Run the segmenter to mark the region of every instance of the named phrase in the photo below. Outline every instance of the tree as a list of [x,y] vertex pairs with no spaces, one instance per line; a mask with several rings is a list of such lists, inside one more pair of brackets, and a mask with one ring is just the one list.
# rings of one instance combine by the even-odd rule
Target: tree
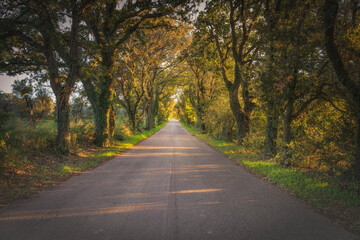
[[[1,13],[1,22],[2,28],[1,33],[3,49],[5,49],[1,56],[3,61],[1,66],[4,71],[11,75],[14,75],[26,72],[30,72],[43,75],[43,78],[48,79],[56,98],[56,109],[57,135],[55,140],[58,150],[65,154],[69,154],[69,144],[70,140],[69,125],[69,99],[79,75],[80,65],[81,60],[80,51],[79,37],[81,17],[83,13],[91,4],[93,0],[84,0],[80,1],[72,0],[58,2],[50,0],[44,0],[40,1],[5,1]],[[70,27],[64,26],[67,19],[70,23]]]
[[16,80],[12,86],[13,88],[13,93],[20,98],[25,101],[25,106],[26,106],[24,110],[21,109],[21,103],[18,103],[20,112],[25,112],[28,116],[29,121],[30,125],[35,126],[35,124],[45,116],[47,116],[53,109],[53,105],[54,105],[52,100],[44,89],[38,86],[34,88],[27,78],[23,80]]
[[266,125],[264,145],[264,155],[268,157],[272,157],[276,155],[276,141],[278,133],[278,129],[280,112],[279,105],[280,107],[280,98],[278,92],[274,91],[274,87],[276,84],[276,74],[275,70],[276,66],[275,58],[276,54],[276,38],[281,34],[278,34],[278,24],[280,16],[281,5],[282,1],[278,0],[274,1],[270,0],[266,0],[263,14],[265,19],[263,31],[260,32],[264,41],[261,45],[261,48],[264,53],[263,64],[265,69],[262,72],[260,76],[260,85],[262,94],[261,95],[261,99],[265,106],[266,121]]
[[[257,40],[254,29],[256,24],[259,20],[259,11],[261,8],[259,1],[213,1],[209,3],[206,8],[206,12],[200,14],[197,23],[197,28],[201,31],[207,33],[212,39],[216,45],[218,56],[218,62],[224,82],[228,91],[231,109],[236,120],[237,128],[237,141],[240,146],[249,130],[249,114],[252,108],[252,104],[248,90],[248,79],[244,78],[245,65],[250,62],[257,51]],[[244,107],[241,107],[239,99],[239,89],[242,85],[242,94]],[[229,69],[234,71],[231,75]]]
[[[325,0],[323,8],[323,20],[325,27],[324,36],[325,34],[325,46],[327,54],[330,60],[338,80],[343,86],[345,88],[349,98],[351,109],[355,117],[356,132],[355,135],[355,157],[354,168],[358,176],[360,176],[360,86],[358,80],[354,78],[356,76],[351,76],[346,66],[351,67],[351,62],[358,66],[358,65],[354,63],[358,63],[357,58],[359,52],[358,49],[353,49],[355,57],[351,59],[347,59],[348,63],[345,65],[345,58],[341,54],[339,47],[336,43],[335,29],[338,18],[339,6],[339,2],[336,0]],[[357,11],[358,7],[356,4],[353,8],[354,9],[352,19],[352,21],[356,22]],[[354,46],[359,46],[358,43]]]
[[26,105],[28,114],[29,114],[29,123],[34,126],[34,97],[32,96],[33,92],[33,88],[31,84],[29,85],[26,84],[26,80],[21,80],[23,81],[16,80],[12,86],[13,88],[13,93],[17,95],[21,98],[25,100]]
[[118,76],[115,82],[115,90],[117,94],[118,100],[120,104],[126,111],[129,120],[129,124],[132,131],[136,131],[137,122],[144,116],[144,109],[139,114],[139,108],[142,101],[144,100],[143,97],[145,93],[145,83],[148,72],[146,68],[147,63],[144,59],[143,53],[140,53],[139,50],[141,43],[138,42],[134,36],[125,44],[126,51],[123,53],[119,53],[119,58],[116,64],[115,72]]
[[196,115],[195,111],[192,106],[189,100],[188,95],[186,87],[180,95],[177,103],[174,107],[180,119],[180,121],[185,123],[189,125],[193,125],[196,121]]
[[14,94],[10,93],[5,93],[1,91],[0,92],[0,112],[6,112],[4,113],[14,112],[16,111],[16,107],[15,98]]
[[185,60],[187,64],[189,73],[187,79],[188,77],[188,88],[189,100],[196,112],[197,120],[197,127],[201,129],[201,131],[206,132],[204,118],[207,111],[211,103],[214,99],[217,89],[216,84],[217,79],[213,70],[214,66],[212,59],[213,55],[209,49],[209,46],[205,46],[204,42],[202,41],[201,36],[197,36],[198,38],[193,39],[192,45],[188,48],[184,54]]

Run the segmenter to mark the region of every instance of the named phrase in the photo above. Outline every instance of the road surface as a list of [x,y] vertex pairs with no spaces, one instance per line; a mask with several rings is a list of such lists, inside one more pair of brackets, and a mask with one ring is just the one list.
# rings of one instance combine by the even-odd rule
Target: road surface
[[178,239],[182,240],[225,239],[303,240],[308,239],[340,240],[359,239],[316,212],[308,205],[268,183],[252,175],[239,166],[235,166],[233,162],[188,133],[178,122],[172,120],[162,130],[130,150],[97,168],[88,172],[72,178],[60,186],[49,188],[34,199],[23,200],[1,210],[0,219],[0,240],[15,239],[67,239],[140,239]]

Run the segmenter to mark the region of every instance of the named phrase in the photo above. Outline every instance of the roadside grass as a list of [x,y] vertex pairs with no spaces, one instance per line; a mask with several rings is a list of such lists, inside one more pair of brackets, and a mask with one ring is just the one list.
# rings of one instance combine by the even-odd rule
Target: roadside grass
[[271,160],[263,160],[261,156],[250,151],[232,142],[228,142],[216,140],[205,134],[200,133],[196,128],[181,123],[187,130],[213,147],[224,154],[237,163],[245,167],[257,175],[275,184],[284,190],[306,201],[315,207],[335,221],[352,231],[360,235],[360,187],[358,182],[352,181],[343,182],[341,178],[337,177],[333,177],[323,174],[321,175],[298,168],[282,166]]
[[[150,136],[163,127],[167,123],[164,123],[151,130],[136,134],[125,135],[123,140],[114,140],[111,146],[100,149],[91,144],[86,144],[76,149],[76,152],[67,157],[59,156],[55,154],[49,154],[49,151],[41,155],[37,154],[24,159],[5,178],[0,179],[0,208],[15,200],[30,197],[41,191],[45,187],[58,184],[77,174],[93,168],[99,165]],[[50,124],[45,122],[38,126],[41,129],[51,129],[54,127]]]

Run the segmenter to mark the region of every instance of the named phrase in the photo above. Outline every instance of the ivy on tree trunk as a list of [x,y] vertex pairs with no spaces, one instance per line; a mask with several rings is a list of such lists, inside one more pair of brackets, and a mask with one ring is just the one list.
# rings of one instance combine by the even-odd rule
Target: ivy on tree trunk
[[57,151],[59,151],[64,154],[68,154],[69,152],[70,138],[70,130],[69,115],[70,111],[69,100],[70,94],[60,94],[60,95],[56,97],[56,116],[57,128],[56,143],[56,147]]

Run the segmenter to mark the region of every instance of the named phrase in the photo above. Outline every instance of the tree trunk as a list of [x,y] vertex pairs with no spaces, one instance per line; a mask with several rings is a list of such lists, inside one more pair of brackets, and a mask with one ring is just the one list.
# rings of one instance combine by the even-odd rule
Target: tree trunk
[[275,35],[274,30],[276,26],[278,19],[276,16],[280,9],[281,0],[276,2],[275,6],[272,6],[270,1],[266,0],[265,9],[265,18],[268,26],[266,30],[267,41],[269,42],[269,46],[267,49],[266,53],[269,57],[267,61],[266,68],[266,73],[263,78],[261,83],[264,94],[263,100],[266,105],[266,131],[264,143],[264,155],[270,158],[276,155],[277,150],[276,147],[276,140],[278,135],[279,115],[278,106],[279,102],[277,100],[277,92],[274,92],[273,86],[277,77],[274,72],[275,65],[275,58],[274,54],[276,50],[274,48],[274,41]]
[[145,127],[146,130],[150,130],[152,128],[151,124],[152,126],[152,114],[153,102],[152,95],[150,95],[149,98],[149,100],[145,109],[146,120]]
[[110,111],[113,111],[112,106],[113,95],[112,86],[112,78],[110,73],[106,75],[102,76],[99,86],[99,92],[96,92],[93,83],[91,83],[91,80],[82,80],[83,85],[93,110],[95,123],[95,144],[100,147],[106,146],[109,142],[114,133],[115,127],[115,113]]
[[112,50],[107,50],[102,53],[102,60],[101,64],[105,72],[100,76],[99,91],[97,95],[96,108],[93,110],[98,110],[95,114],[95,144],[100,147],[105,146],[109,144],[110,136],[111,138],[109,127],[109,120],[111,104],[113,99],[113,92],[112,88],[113,80],[113,54]]
[[148,118],[148,123],[147,130],[149,130],[155,127],[155,115],[153,111],[154,105],[152,109],[150,109],[149,113],[150,111]]
[[151,118],[150,114],[151,115],[150,111],[151,112],[149,107],[147,107],[146,112],[145,116],[146,114],[145,126],[145,130],[150,130],[151,128],[151,123],[150,116]]
[[154,103],[153,101],[153,106],[151,110],[150,125],[151,128],[154,128],[156,125],[155,120],[158,113],[159,105],[159,95],[157,92],[155,95]]
[[56,111],[57,131],[57,135],[55,141],[56,145],[56,149],[62,154],[66,155],[69,154],[70,136],[70,128],[69,117],[70,111],[69,100],[70,94],[68,94],[63,91],[63,92],[59,94],[56,98]]
[[357,109],[356,126],[356,140],[355,144],[356,144],[355,156],[354,169],[358,178],[360,178],[360,103],[358,103]]
[[249,132],[250,130],[250,117],[252,110],[252,105],[253,103],[251,101],[249,91],[249,79],[247,79],[242,82],[242,95],[244,103],[244,119],[242,125],[242,131],[245,137]]
[[34,115],[33,108],[33,104],[31,104],[30,107],[30,117],[29,118],[30,124],[33,128],[35,126]]
[[[96,109],[98,111],[94,112],[95,120],[95,144],[100,147],[103,147],[107,145],[109,140],[109,111],[110,109],[105,106],[99,105],[98,105]],[[105,98],[104,101],[106,101]]]
[[100,147],[106,146],[109,142],[110,138],[109,125],[110,108],[112,100],[113,94],[111,90],[111,79],[110,81],[111,76],[106,76],[104,80],[100,85],[100,93],[97,100],[97,105],[95,109],[93,110],[96,110],[95,115],[95,144]]
[[129,112],[129,120],[130,126],[132,131],[135,132],[136,130],[136,112],[130,111]]
[[283,151],[284,149],[283,162],[281,162],[285,165],[288,165],[288,161],[291,156],[290,157],[289,149],[289,145],[292,139],[291,138],[291,126],[293,119],[294,105],[296,100],[295,93],[297,81],[297,71],[298,73],[297,66],[293,71],[293,76],[291,81],[286,88],[287,88],[287,91],[286,96],[287,102],[285,111],[284,116],[283,140]]
[[155,92],[155,98],[152,91],[149,91],[148,96],[148,101],[146,109],[145,108],[146,124],[145,129],[148,130],[149,130],[155,127],[155,120],[158,112],[159,104],[159,93],[157,92]]
[[[233,16],[234,12],[234,8],[231,8],[230,19],[231,32],[232,40],[232,47],[233,57],[235,65],[234,72],[234,82],[229,81],[225,64],[225,57],[221,49],[218,36],[213,33],[212,36],[214,38],[219,55],[221,63],[221,73],[223,77],[223,80],[226,86],[229,93],[230,108],[231,108],[233,114],[236,121],[237,133],[237,144],[242,145],[244,138],[246,134],[246,124],[244,123],[245,115],[241,108],[239,101],[238,93],[240,85],[242,81],[241,69],[242,65],[242,58],[237,49],[237,44],[238,38],[235,31],[235,22]],[[245,36],[241,36],[244,38],[241,40],[244,40]]]
[[205,131],[205,125],[203,121],[203,114],[201,114],[201,110],[196,109],[198,110],[196,112],[197,118],[197,122],[196,124],[198,128],[199,128],[202,133],[206,132]]
[[238,96],[238,92],[239,88],[233,85],[233,87],[227,89],[229,90],[230,107],[235,118],[235,119],[237,126],[237,143],[238,145],[242,145],[244,137],[245,137],[244,126],[243,127],[244,117],[245,117],[240,105]]
[[264,143],[264,148],[265,152],[264,153],[266,157],[272,157],[276,155],[276,142],[278,129],[278,125],[279,123],[277,111],[275,110],[276,106],[270,102],[267,103],[266,116],[266,135]]
[[285,165],[288,165],[288,159],[290,158],[289,149],[289,145],[291,141],[291,127],[292,119],[293,107],[294,101],[291,100],[293,99],[289,99],[286,107],[286,111],[284,115],[284,119],[283,136],[283,145],[284,143],[283,151],[284,149],[283,162],[281,162]]
[[[79,28],[80,24],[80,13],[85,9],[80,9],[77,1],[71,1],[71,10],[72,14],[71,21],[71,29],[69,41],[69,45],[63,48],[60,45],[54,46],[54,39],[58,34],[48,34],[52,31],[57,31],[48,14],[41,15],[42,21],[45,25],[41,28],[40,32],[44,38],[44,42],[43,53],[46,59],[47,65],[47,72],[49,76],[51,87],[56,97],[56,110],[57,132],[55,140],[58,151],[63,154],[69,154],[70,134],[70,119],[69,121],[70,110],[69,99],[76,81],[78,79],[80,70],[79,47],[80,45],[78,41]],[[66,58],[61,57],[66,63],[66,68],[68,68],[67,78],[64,83],[59,82],[60,73],[60,69],[59,65],[63,65],[63,62],[59,63],[56,56],[59,52],[65,52],[68,51],[68,54]]]
[[112,104],[110,108],[109,119],[109,133],[111,139],[114,136],[116,124],[116,118],[114,109],[113,104]]

